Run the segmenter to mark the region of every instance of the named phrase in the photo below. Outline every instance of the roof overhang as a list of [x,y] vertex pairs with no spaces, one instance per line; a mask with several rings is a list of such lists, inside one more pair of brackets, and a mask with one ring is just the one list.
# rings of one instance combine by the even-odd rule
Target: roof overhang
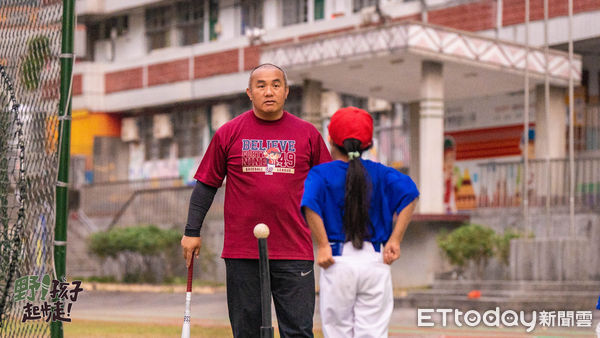
[[443,63],[445,98],[449,100],[492,95],[523,90],[527,64],[531,87],[543,83],[547,73],[551,85],[567,87],[570,73],[576,85],[581,81],[581,56],[575,55],[570,67],[568,53],[549,49],[547,58],[543,48],[535,48],[443,27],[409,21],[383,25],[323,36],[302,41],[263,47],[260,61],[273,63],[285,68],[291,81],[307,79],[321,81],[324,88],[355,95],[376,97],[396,102],[410,102],[420,99],[421,62],[425,60]]

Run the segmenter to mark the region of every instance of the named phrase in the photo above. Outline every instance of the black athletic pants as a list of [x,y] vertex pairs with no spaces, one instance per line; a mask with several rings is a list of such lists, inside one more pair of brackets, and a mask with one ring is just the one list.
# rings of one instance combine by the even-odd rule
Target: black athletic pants
[[[270,260],[271,289],[279,326],[279,330],[281,338],[294,337],[313,337],[313,318],[315,306],[315,284],[313,266],[313,261],[299,260]],[[258,260],[246,259],[225,259],[227,278],[227,300],[230,320],[234,338],[255,338],[260,337],[261,313],[260,281]]]

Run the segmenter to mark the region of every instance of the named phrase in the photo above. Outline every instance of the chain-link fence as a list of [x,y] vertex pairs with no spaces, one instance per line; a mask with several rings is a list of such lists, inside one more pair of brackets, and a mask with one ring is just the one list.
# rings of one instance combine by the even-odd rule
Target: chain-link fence
[[[60,60],[62,0],[5,0],[0,3],[0,220],[0,337],[32,337],[49,336],[51,326],[44,320],[22,322],[24,311],[24,303],[14,301],[13,289],[16,278],[31,275],[38,276],[40,281],[46,273],[54,277],[53,260],[53,246],[55,218],[55,188],[57,177],[57,137],[60,72]],[[27,290],[29,297],[36,297],[35,290]]]

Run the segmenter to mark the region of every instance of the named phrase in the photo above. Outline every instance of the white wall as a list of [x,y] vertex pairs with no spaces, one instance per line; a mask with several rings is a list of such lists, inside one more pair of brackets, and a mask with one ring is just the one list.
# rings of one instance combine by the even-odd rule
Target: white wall
[[72,110],[85,109],[95,111],[105,111],[99,108],[104,107],[104,97],[105,99],[104,88],[105,84],[104,79],[105,69],[103,64],[97,63],[81,62],[74,65],[75,73],[84,74],[82,83],[83,95],[74,96],[72,99]]
[[[265,0],[263,12],[264,24],[267,33],[263,38],[264,42],[276,41],[293,37],[352,26],[358,26],[361,22],[360,14],[352,14],[352,0],[326,0],[325,5],[325,19],[310,23],[281,27],[281,5],[280,0]],[[96,0],[85,1],[81,0],[76,3],[84,10],[96,10],[101,9],[103,13],[113,13],[119,10],[132,9],[129,20],[129,32],[125,36],[116,38],[116,54],[114,60],[118,61],[136,59],[146,56],[145,22],[143,6],[158,2],[157,0],[136,0],[124,1],[108,0],[104,1]],[[233,7],[233,0],[225,0],[220,5],[219,21],[222,31],[217,42],[226,43],[230,40],[241,38],[240,26],[241,16],[239,7]],[[600,11],[580,13],[574,16],[573,29],[573,37],[575,41],[592,38],[600,36],[600,27],[597,23],[600,19]],[[382,0],[382,9],[384,13],[394,17],[411,15],[419,13],[421,9],[420,1],[412,1],[404,3],[400,0]],[[551,45],[567,43],[567,29],[568,19],[564,17],[549,19],[549,36]],[[524,43],[525,39],[525,28],[522,24],[501,28],[498,35],[501,39],[515,42]],[[530,36],[529,41],[532,46],[541,46],[543,42],[543,22],[535,21],[530,24]],[[111,44],[107,41],[101,41],[96,44],[96,59],[100,62],[110,61],[110,55]],[[495,30],[487,30],[479,34],[493,37],[497,34]],[[196,50],[200,53],[205,46],[216,42],[206,42],[197,46]],[[330,16],[335,13],[344,13],[344,16],[334,19]],[[447,2],[435,0],[435,4]],[[434,5],[434,1],[428,1],[428,5]],[[308,15],[312,18],[314,14],[312,10]],[[177,43],[176,39],[172,39],[172,45]],[[178,48],[175,46],[165,49]],[[149,53],[154,54],[155,50]]]
[[143,58],[147,53],[145,30],[145,10],[140,8],[128,13],[128,30],[126,34],[117,37],[112,41],[109,39],[96,41],[94,48],[94,60],[97,62],[117,62],[127,60],[133,60]]
[[231,0],[224,1],[219,1],[219,16],[218,21],[221,26],[222,31],[220,35],[218,36],[218,40],[228,40],[238,36],[240,36],[241,14],[239,6],[234,6],[234,2]]
[[153,4],[161,2],[163,0],[76,0],[76,11],[77,15],[107,14],[111,13],[120,12]]
[[265,0],[263,10],[263,26],[266,30],[270,30],[281,26],[281,17],[280,0]]
[[[158,1],[149,1],[135,0],[123,5],[119,8],[130,8],[129,12],[120,11],[120,14],[129,14],[129,31],[123,36],[116,38],[114,42],[115,49],[114,62],[111,58],[111,40],[97,41],[94,65],[101,66],[103,71],[108,72],[115,71],[183,58],[191,58],[196,55],[218,52],[246,47],[249,43],[246,37],[241,35],[239,31],[240,9],[233,7],[233,0],[228,0],[221,5],[219,21],[223,30],[217,41],[206,42],[190,46],[175,46],[147,52],[145,29],[145,12],[142,4],[150,4]],[[361,14],[352,14],[352,2],[348,0],[326,0],[325,5],[325,19],[306,24],[298,24],[281,28],[281,11],[280,0],[264,0],[264,26],[267,30],[263,40],[268,43],[302,35],[328,31],[361,25]],[[581,40],[600,36],[600,25],[596,24],[600,19],[600,11],[579,13],[574,16],[574,40]],[[418,13],[420,9],[420,1],[403,2],[399,0],[382,0],[382,11],[393,16],[402,16]],[[551,44],[560,44],[566,42],[566,26],[567,18],[562,17],[550,20],[550,28]],[[519,42],[524,41],[524,24],[502,28],[499,34],[502,38]],[[534,21],[531,25],[530,41],[533,46],[543,44],[543,23]],[[100,6],[105,10],[116,7],[116,1],[78,1],[79,6],[82,2],[90,8]],[[208,92],[200,86],[188,84],[187,89],[176,96],[196,97],[195,92]],[[215,95],[224,95],[233,91],[217,86],[208,91]],[[75,67],[75,73],[81,73],[84,69],[84,79],[90,70],[78,63]],[[348,15],[331,20],[331,13],[345,11]],[[90,94],[88,83],[99,81],[86,79],[84,83],[84,93]],[[480,33],[489,36],[496,36],[494,29]],[[79,100],[87,106],[99,100]],[[94,92],[99,94],[103,88],[94,86]],[[97,71],[92,71],[95,77],[100,76]],[[597,92],[598,88],[590,88],[590,91]],[[585,59],[587,65],[595,63]],[[175,85],[165,85],[166,90],[169,86],[179,87]],[[132,10],[133,4],[139,4]],[[239,89],[243,92],[243,86]]]
[[[524,102],[524,95],[522,92],[490,96],[448,101],[445,102],[445,131],[458,131],[482,128],[489,128],[510,125],[523,124]],[[535,90],[531,90],[529,98],[529,119],[531,123],[535,122],[536,101]]]
[[[600,37],[600,11],[592,11],[577,14],[573,16],[573,40],[576,41]],[[564,17],[553,18],[548,20],[548,37],[550,45],[556,45],[568,43],[568,17]],[[525,43],[525,24],[501,27],[498,37],[503,40],[521,43]],[[535,21],[529,24],[529,42],[531,46],[544,46],[544,25],[543,21]],[[496,30],[488,30],[478,33],[487,36],[492,37],[496,36]]]

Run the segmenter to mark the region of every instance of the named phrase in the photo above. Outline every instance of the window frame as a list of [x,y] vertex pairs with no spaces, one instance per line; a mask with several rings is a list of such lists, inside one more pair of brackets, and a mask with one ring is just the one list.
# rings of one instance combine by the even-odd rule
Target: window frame
[[[205,22],[207,19],[205,1],[187,1],[179,1],[174,4],[175,17],[175,25],[178,31],[179,37],[179,45],[186,46],[205,42]],[[188,39],[188,29],[193,33],[196,28],[196,39]],[[189,17],[183,17],[181,13],[190,13]],[[195,15],[201,13],[197,16]]]
[[[171,46],[170,35],[171,27],[173,23],[173,15],[172,6],[164,6],[147,8],[145,12],[145,31],[148,51],[169,47]],[[161,34],[164,41],[156,46],[155,47],[154,38],[161,36]],[[153,23],[153,21],[165,21],[160,24]]]
[[[281,10],[282,26],[285,27],[308,22],[309,13],[308,12],[308,2],[313,0],[281,0]],[[291,9],[292,7],[295,13],[293,18],[290,19]]]

